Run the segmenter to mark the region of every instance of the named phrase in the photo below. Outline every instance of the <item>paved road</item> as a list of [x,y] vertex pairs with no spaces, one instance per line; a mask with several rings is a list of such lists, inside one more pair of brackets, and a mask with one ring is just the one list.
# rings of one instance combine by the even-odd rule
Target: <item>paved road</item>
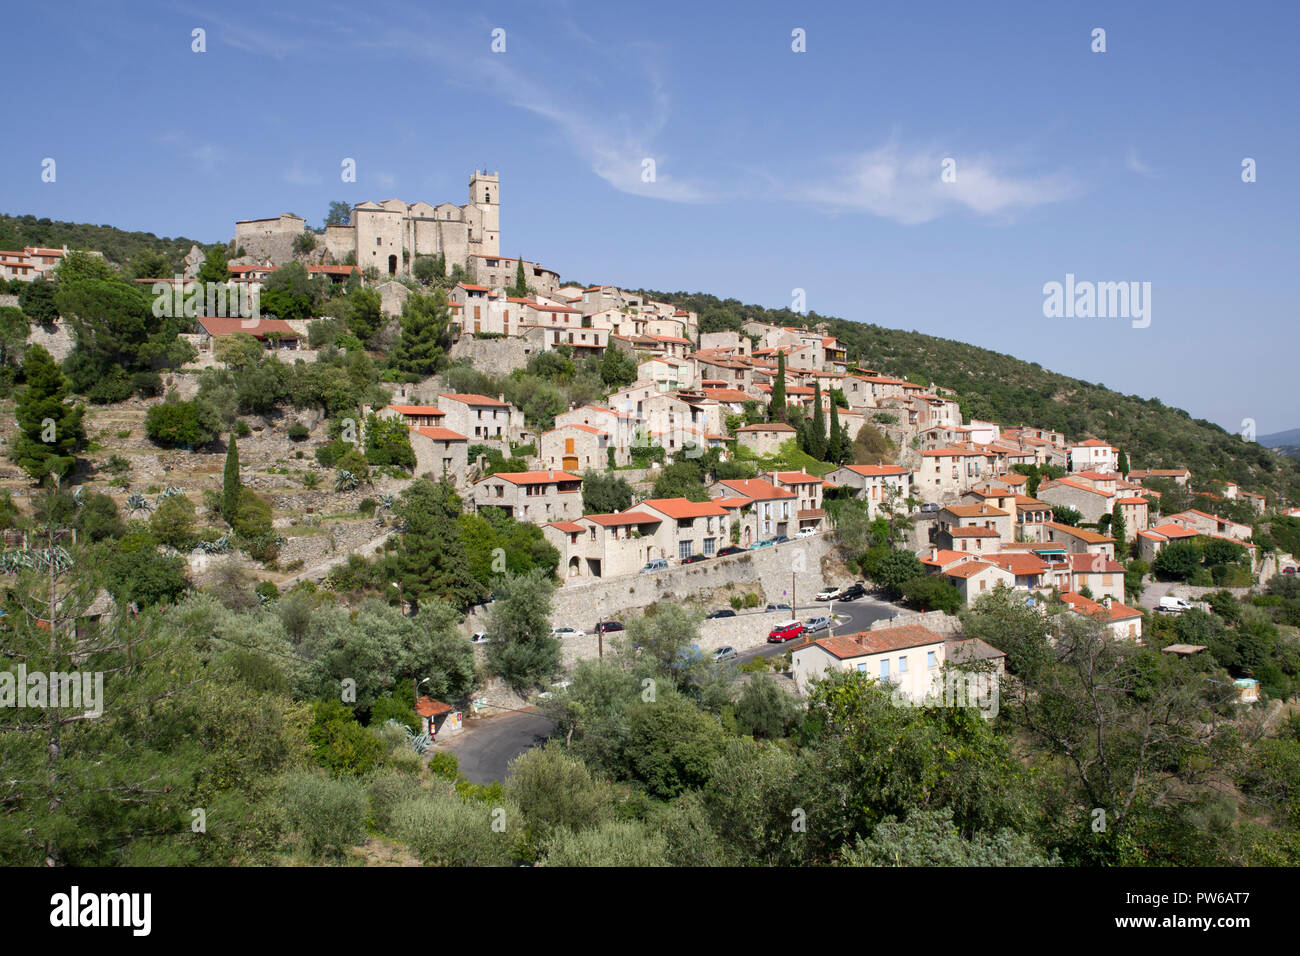
[[[895,606],[871,596],[867,596],[851,602],[832,602],[829,608],[827,604],[813,602],[807,605],[799,605],[794,616],[802,620],[831,612],[835,618],[834,634],[838,635],[855,633],[869,629],[873,622],[888,618],[900,610]],[[738,663],[742,664],[758,656],[766,657],[779,656],[798,641],[784,644],[765,644],[738,652]],[[826,632],[820,632],[818,636],[824,636]],[[777,616],[773,614],[773,621],[777,620]]]
[[505,779],[509,762],[520,754],[544,741],[554,725],[540,713],[529,711],[513,711],[495,716],[467,719],[462,732],[439,741],[439,748],[457,754],[461,773],[471,782],[481,784]]

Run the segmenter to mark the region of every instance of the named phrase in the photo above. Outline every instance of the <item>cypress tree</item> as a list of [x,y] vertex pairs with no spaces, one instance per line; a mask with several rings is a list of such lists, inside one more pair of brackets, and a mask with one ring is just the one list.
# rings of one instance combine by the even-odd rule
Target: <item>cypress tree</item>
[[1117,559],[1123,559],[1127,553],[1127,543],[1126,524],[1122,507],[1118,501],[1113,505],[1110,531],[1115,540],[1115,551]]
[[822,407],[822,397],[819,380],[815,382],[814,409],[808,443],[805,451],[814,458],[820,461],[826,460],[829,453],[832,449],[828,439],[825,416]]
[[231,433],[224,470],[221,509],[223,519],[233,526],[234,521],[237,513],[242,486],[240,481],[239,468],[239,460],[236,437]]
[[517,263],[517,268],[514,288],[510,292],[511,296],[522,298],[528,296],[528,290],[522,258]]
[[851,450],[851,442],[839,423],[838,406],[832,403],[831,407],[830,430],[826,460],[838,465],[847,460]]
[[777,374],[772,386],[771,403],[769,410],[769,421],[786,422],[788,415],[786,404],[785,375],[785,361],[784,352],[778,352],[778,365]]

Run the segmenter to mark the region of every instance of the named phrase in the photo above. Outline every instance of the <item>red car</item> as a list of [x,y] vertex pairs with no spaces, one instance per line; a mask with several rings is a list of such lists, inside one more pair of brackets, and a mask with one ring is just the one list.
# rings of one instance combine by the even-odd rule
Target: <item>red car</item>
[[769,643],[781,643],[793,640],[801,636],[805,629],[803,624],[797,620],[792,620],[776,625],[770,632],[767,639]]

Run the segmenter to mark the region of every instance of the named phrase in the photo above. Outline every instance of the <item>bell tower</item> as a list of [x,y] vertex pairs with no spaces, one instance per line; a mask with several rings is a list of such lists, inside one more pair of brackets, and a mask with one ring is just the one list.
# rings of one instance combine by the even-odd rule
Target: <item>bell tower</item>
[[499,226],[499,173],[490,173],[476,170],[469,180],[469,202],[479,211],[482,231],[479,237],[482,255],[500,255]]

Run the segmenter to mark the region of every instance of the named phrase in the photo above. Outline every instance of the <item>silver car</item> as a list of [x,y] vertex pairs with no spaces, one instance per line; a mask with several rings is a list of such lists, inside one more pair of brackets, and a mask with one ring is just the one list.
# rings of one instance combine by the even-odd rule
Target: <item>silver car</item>
[[803,623],[807,632],[815,632],[824,630],[830,632],[833,622],[829,616],[822,615],[811,618]]

